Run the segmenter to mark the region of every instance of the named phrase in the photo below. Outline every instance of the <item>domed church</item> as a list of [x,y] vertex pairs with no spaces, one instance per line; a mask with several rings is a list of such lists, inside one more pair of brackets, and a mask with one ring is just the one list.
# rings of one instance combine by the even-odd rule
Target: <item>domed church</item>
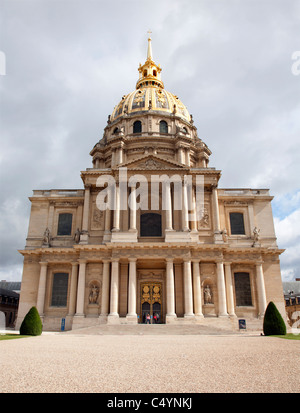
[[267,189],[234,189],[218,188],[221,171],[209,165],[210,149],[198,136],[192,115],[178,97],[165,89],[161,76],[162,68],[153,61],[151,39],[149,35],[146,62],[138,67],[139,76],[134,91],[122,97],[108,118],[102,138],[91,150],[92,166],[81,173],[83,189],[62,189],[34,190],[31,198],[31,213],[25,249],[19,251],[24,257],[24,261],[17,329],[31,306],[36,306],[42,319],[44,330],[74,329],[105,324],[176,324],[183,326],[190,323],[237,330],[240,318],[246,320],[247,329],[261,328],[264,312],[269,301],[273,301],[281,313],[285,316],[279,257],[283,251],[277,247],[271,205],[272,197]]

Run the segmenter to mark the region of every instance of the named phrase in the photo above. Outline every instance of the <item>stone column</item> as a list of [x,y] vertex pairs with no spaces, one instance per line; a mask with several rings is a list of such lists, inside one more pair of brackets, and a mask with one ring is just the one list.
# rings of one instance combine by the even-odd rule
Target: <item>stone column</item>
[[90,192],[90,185],[86,185],[85,188],[85,195],[84,200],[83,215],[82,226],[82,230],[80,238],[80,244],[87,244],[88,242],[88,230],[89,220]]
[[109,309],[109,298],[110,276],[110,260],[103,260],[102,281],[102,286],[101,307],[101,311],[99,319],[100,319],[100,323],[104,323],[107,322],[107,318]]
[[126,317],[127,321],[131,323],[137,323],[136,303],[137,297],[137,288],[136,267],[136,258],[129,258],[129,275],[128,296],[128,313]]
[[166,323],[171,322],[176,318],[175,309],[175,291],[174,276],[173,259],[167,259],[166,262],[166,290],[167,302],[167,306]]
[[78,317],[84,317],[84,306],[85,288],[86,268],[86,260],[84,260],[80,259],[79,261],[78,259],[79,265],[78,288],[77,289],[77,299],[76,312],[75,316]]
[[137,231],[136,224],[136,187],[134,186],[131,187],[130,202],[130,206],[129,204],[130,212],[130,231]]
[[184,260],[184,296],[185,312],[184,317],[187,318],[194,318],[193,308],[193,304],[192,283],[191,262],[190,260],[186,260],[185,262]]
[[119,183],[116,183],[115,190],[115,197],[114,208],[115,206],[114,215],[114,227],[112,231],[117,232],[120,230],[120,194]]
[[188,201],[187,184],[185,183],[183,183],[183,189],[182,187],[183,192],[183,196],[182,211],[182,230],[185,231],[189,231],[189,227],[188,210]]
[[38,290],[37,299],[37,305],[36,305],[39,315],[42,316],[44,315],[44,307],[46,288],[47,266],[49,264],[46,262],[40,262],[40,273]]
[[224,274],[223,261],[221,261],[216,263],[217,267],[217,278],[218,296],[218,300],[219,308],[218,317],[227,316],[226,294],[225,283]]
[[223,242],[222,237],[220,226],[219,209],[218,201],[217,186],[213,186],[212,189],[212,200],[213,220],[214,236],[216,244],[217,243],[221,243]]
[[193,232],[197,232],[198,231],[197,222],[197,218],[196,201],[196,195],[195,190],[196,192],[195,186],[192,186],[192,216],[191,225],[191,229]]
[[111,280],[110,301],[110,312],[108,316],[108,323],[119,323],[118,305],[119,297],[119,259],[114,259],[112,260],[111,271]]
[[69,310],[68,315],[72,316],[75,314],[76,306],[76,295],[77,291],[78,271],[78,262],[72,262],[71,282],[70,283],[70,291]]
[[258,297],[258,316],[263,318],[267,305],[264,279],[263,268],[262,263],[257,263],[259,264],[256,264],[257,287]]
[[186,160],[185,164],[188,166],[190,166],[190,149],[188,148],[186,148],[185,154]]
[[165,189],[166,203],[165,201],[166,213],[166,230],[173,230],[172,217],[172,205],[171,190],[170,183],[166,183]]
[[181,146],[179,146],[178,149],[178,162],[182,164],[185,164],[185,155],[184,148]]
[[202,296],[201,291],[200,270],[200,260],[193,260],[193,280],[194,300],[194,306],[195,316],[199,317],[203,317],[202,308]]
[[225,269],[225,276],[226,290],[227,308],[229,316],[236,316],[235,313],[234,306],[233,289],[232,274],[231,267],[231,263],[227,262],[224,263]]

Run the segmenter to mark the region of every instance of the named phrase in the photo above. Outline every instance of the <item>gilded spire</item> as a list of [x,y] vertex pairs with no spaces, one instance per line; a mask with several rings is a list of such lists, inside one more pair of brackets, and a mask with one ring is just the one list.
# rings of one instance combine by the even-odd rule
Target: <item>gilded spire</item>
[[153,60],[152,53],[151,36],[150,36],[152,32],[149,29],[148,34],[148,41],[147,58],[146,62],[142,65],[140,64],[138,69],[139,71],[139,80],[137,81],[136,88],[147,87],[164,87],[160,74],[162,69],[159,64],[158,66]]
[[153,60],[152,58],[152,54],[151,35],[152,32],[149,29],[148,31],[148,45],[147,56],[147,60]]

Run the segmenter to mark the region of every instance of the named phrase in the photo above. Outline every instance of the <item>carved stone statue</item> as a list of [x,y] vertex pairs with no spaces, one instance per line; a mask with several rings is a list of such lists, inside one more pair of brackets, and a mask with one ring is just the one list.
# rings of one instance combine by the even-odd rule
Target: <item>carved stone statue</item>
[[228,240],[228,236],[226,228],[224,228],[222,232],[221,232],[222,234],[222,238],[224,243],[225,241],[225,244]]
[[204,289],[204,304],[212,304],[213,302],[212,297],[212,293],[211,289],[209,285],[205,285],[207,286]]
[[89,300],[89,304],[97,304],[97,302],[99,294],[99,287],[97,285],[93,284],[90,287]]
[[78,227],[75,233],[74,238],[75,243],[76,243],[78,244],[80,240],[80,234],[81,234],[79,229]]
[[259,240],[259,238],[260,228],[259,230],[256,226],[253,231],[253,237],[254,241],[252,245],[252,246],[256,246]]
[[43,246],[48,246],[49,248],[50,244],[51,236],[49,228],[47,227],[44,233],[43,238]]

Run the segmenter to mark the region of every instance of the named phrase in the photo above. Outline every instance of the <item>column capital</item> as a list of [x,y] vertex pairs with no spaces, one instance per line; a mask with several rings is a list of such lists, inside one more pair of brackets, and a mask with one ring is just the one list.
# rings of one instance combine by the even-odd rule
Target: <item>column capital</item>
[[136,262],[137,260],[137,258],[128,258],[128,262]]
[[255,263],[256,267],[262,266],[264,262],[262,261],[257,262]]
[[200,259],[194,258],[193,258],[190,260],[194,263],[200,263]]
[[102,259],[102,263],[104,264],[105,263],[110,263],[111,261],[111,259]]
[[42,266],[47,266],[48,264],[48,262],[46,261],[42,261],[38,263]]
[[174,262],[173,258],[165,258],[166,263],[173,263]]
[[85,259],[78,259],[78,263],[81,264],[86,264],[87,262],[87,260]]
[[71,262],[72,268],[74,266],[78,266],[79,262],[77,261],[73,261]]

